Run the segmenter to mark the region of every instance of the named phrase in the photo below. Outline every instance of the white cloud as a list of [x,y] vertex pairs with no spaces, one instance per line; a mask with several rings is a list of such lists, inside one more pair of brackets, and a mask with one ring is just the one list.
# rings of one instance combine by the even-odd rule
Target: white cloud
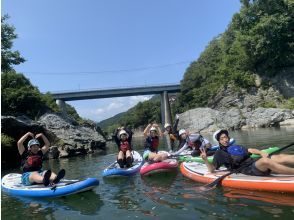
[[111,117],[119,113],[127,111],[129,109],[134,106],[139,102],[142,102],[150,99],[153,96],[133,96],[129,97],[113,98],[108,99],[94,100],[89,100],[80,102],[80,101],[73,102],[69,103],[74,106],[78,113],[81,117],[90,119],[96,121],[100,121]]

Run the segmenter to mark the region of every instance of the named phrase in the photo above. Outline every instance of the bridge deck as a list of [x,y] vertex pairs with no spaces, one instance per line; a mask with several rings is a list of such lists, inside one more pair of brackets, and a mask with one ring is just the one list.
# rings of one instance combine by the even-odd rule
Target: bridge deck
[[75,91],[65,92],[51,93],[54,99],[58,100],[57,99],[65,101],[83,100],[90,99],[108,98],[115,97],[132,96],[143,95],[147,95],[160,94],[165,91],[169,92],[170,93],[180,92],[180,84],[170,84],[168,85],[143,86],[138,87],[124,88],[102,89],[93,90],[81,91]]

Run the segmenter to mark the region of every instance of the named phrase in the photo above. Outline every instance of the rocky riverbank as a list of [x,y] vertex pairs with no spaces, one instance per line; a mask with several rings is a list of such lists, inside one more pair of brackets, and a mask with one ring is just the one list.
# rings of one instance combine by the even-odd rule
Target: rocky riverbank
[[217,110],[209,108],[197,108],[185,112],[180,115],[180,119],[179,123],[178,128],[184,128],[191,131],[212,132],[218,129],[222,129],[223,128],[233,130],[243,129],[258,128],[269,127],[290,126],[294,126],[294,111],[288,109],[266,108],[258,108],[252,111],[247,111],[244,109],[232,108],[226,111]]
[[46,114],[41,116],[37,122],[24,116],[20,117],[5,116],[1,116],[1,132],[13,139],[11,146],[2,147],[2,168],[17,167],[20,165],[20,156],[19,156],[16,143],[21,136],[27,132],[30,131],[36,134],[42,132],[47,136],[51,144],[51,146],[46,158],[60,158],[92,153],[96,151],[102,151],[106,150],[106,140],[95,125],[87,124],[80,125],[70,118],[57,114]]

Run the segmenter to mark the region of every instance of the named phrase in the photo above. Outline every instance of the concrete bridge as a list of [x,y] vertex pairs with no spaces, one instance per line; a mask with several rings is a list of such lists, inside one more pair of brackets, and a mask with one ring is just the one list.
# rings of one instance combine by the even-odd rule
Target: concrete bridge
[[161,94],[161,106],[162,126],[166,123],[171,123],[171,114],[168,93],[175,93],[180,92],[180,84],[163,84],[161,85],[156,85],[142,86],[123,88],[99,89],[76,91],[71,91],[55,92],[51,93],[64,114],[65,112],[65,101],[83,100],[92,99],[119,97],[129,96],[146,95]]

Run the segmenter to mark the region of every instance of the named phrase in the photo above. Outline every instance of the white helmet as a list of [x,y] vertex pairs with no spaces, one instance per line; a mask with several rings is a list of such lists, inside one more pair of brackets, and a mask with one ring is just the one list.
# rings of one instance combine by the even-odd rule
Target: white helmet
[[180,129],[179,132],[179,136],[180,136],[185,133],[186,133],[186,130],[184,129]]
[[202,138],[201,140],[202,136],[199,134],[191,134],[189,135],[189,139],[191,142],[195,142],[199,140],[202,142]]
[[150,131],[156,131],[157,133],[157,131],[156,127],[152,127],[151,126]]
[[170,126],[172,125],[168,123],[165,123],[164,127],[165,129]]
[[124,134],[128,137],[127,138],[129,137],[128,133],[124,130],[120,130],[119,134],[119,138],[122,134]]

